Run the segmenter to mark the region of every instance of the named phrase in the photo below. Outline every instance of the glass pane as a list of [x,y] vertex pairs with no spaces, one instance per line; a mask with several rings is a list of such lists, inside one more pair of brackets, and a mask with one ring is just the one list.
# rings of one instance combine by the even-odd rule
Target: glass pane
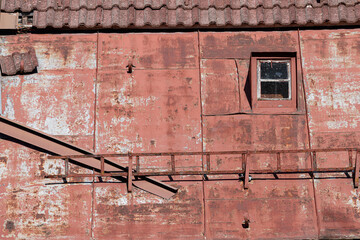
[[288,79],[288,62],[283,62],[265,61],[267,62],[261,61],[260,64],[261,64],[260,69],[261,75],[261,79]]
[[289,83],[287,82],[261,82],[261,98],[265,98],[284,99],[288,99],[289,97]]

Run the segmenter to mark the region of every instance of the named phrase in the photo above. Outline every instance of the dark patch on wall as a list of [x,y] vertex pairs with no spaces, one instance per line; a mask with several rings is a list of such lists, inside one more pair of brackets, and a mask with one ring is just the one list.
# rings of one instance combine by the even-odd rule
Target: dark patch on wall
[[0,157],[0,163],[4,163],[6,166],[7,162],[7,158],[5,157]]
[[10,233],[15,230],[15,225],[13,221],[8,221],[10,220],[6,221],[6,223],[5,227],[9,232]]

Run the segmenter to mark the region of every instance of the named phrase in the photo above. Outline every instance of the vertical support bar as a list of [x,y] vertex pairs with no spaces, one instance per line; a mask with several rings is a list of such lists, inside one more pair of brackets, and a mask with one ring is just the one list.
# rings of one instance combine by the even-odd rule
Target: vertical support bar
[[100,159],[101,161],[101,176],[105,175],[104,174],[104,158],[102,155]]
[[353,156],[352,150],[348,150],[349,162],[349,167],[352,167],[353,166],[352,159],[352,154]]
[[210,168],[211,170],[210,165],[210,154],[206,154],[206,160],[207,168],[207,172],[210,172]]
[[245,170],[245,166],[246,168],[245,162],[245,158],[246,154],[244,153],[242,153],[242,170],[246,171]]
[[136,172],[140,172],[140,157],[138,156],[136,156]]
[[312,162],[312,171],[316,171],[317,169],[316,154],[316,153],[314,150],[312,153],[312,160],[311,158]]
[[171,155],[171,169],[172,173],[175,173],[175,156],[173,155]]
[[355,161],[354,182],[354,187],[357,188],[359,187],[359,178],[360,162],[359,154],[358,150],[356,150]]
[[65,158],[65,177],[69,176],[68,175],[69,169],[69,158]]
[[281,169],[281,161],[280,152],[277,152],[277,171],[280,171]]
[[250,170],[248,162],[248,154],[245,154],[244,163],[245,163],[245,167],[244,182],[244,189],[248,189],[249,187],[249,174]]
[[132,158],[131,154],[129,154],[128,161],[128,180],[127,184],[128,192],[132,192]]

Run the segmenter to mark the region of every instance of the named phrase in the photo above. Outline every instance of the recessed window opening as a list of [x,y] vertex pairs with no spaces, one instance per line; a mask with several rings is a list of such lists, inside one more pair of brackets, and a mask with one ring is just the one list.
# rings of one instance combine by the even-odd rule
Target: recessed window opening
[[257,60],[257,78],[258,82],[257,95],[258,100],[291,100],[291,70],[290,66],[291,64],[290,60],[278,60],[266,59]]
[[252,111],[259,113],[278,113],[293,112],[297,110],[297,63],[296,54],[292,53],[252,53],[250,64],[251,66],[251,97]]

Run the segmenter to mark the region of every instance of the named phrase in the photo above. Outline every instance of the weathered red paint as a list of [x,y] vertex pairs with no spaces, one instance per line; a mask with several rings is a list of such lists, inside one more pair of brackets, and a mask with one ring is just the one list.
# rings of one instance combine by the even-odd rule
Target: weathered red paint
[[201,63],[201,83],[203,111],[204,115],[228,114],[235,113],[240,113],[240,90],[237,70],[236,61],[231,59],[204,59]]
[[[1,37],[4,46],[1,50],[1,56],[33,45],[39,61],[38,74],[2,77],[2,109],[5,116],[38,129],[71,141],[76,145],[102,153],[189,151],[219,151],[359,147],[359,55],[359,30],[321,30],[270,32],[218,32],[115,34],[65,34],[61,35],[29,34]],[[293,176],[279,174],[278,179],[271,175],[257,175],[245,191],[238,175],[210,176],[208,182],[197,176],[175,176],[173,183],[166,177],[157,178],[181,189],[173,199],[164,200],[136,189],[129,195],[126,183],[109,183],[110,179],[104,178],[105,183],[93,183],[90,177],[87,182],[68,185],[43,185],[57,181],[42,178],[45,173],[57,173],[63,170],[63,163],[54,160],[40,161],[40,154],[11,142],[2,140],[0,144],[1,156],[7,161],[0,161],[0,204],[7,207],[0,208],[0,238],[40,238],[107,239],[111,238],[186,239],[232,239],[345,238],[359,238],[359,190],[354,188],[353,179],[342,174],[315,174],[315,180],[304,174]],[[247,94],[250,52],[295,52],[297,57],[298,101],[298,112],[280,115],[253,115]],[[348,152],[334,154],[324,153],[316,155],[318,167],[345,167],[348,163]],[[213,170],[240,169],[243,160],[240,156],[211,156]],[[282,157],[281,167],[311,167],[308,154],[289,154]],[[159,165],[163,171],[171,169],[170,157],[139,157],[142,168],[150,170]],[[267,169],[278,164],[276,156],[265,155],[255,159],[248,158],[251,166],[261,169]],[[176,165],[185,169],[202,166],[200,157],[175,157]],[[135,66],[132,73],[127,73],[126,66],[130,63]],[[249,229],[242,225],[248,219]],[[128,159],[113,159],[119,163]],[[76,171],[85,171],[73,166]]]
[[182,188],[175,197],[170,200],[166,200],[150,196],[144,192],[135,189],[131,195],[127,193],[126,184],[112,183],[96,184],[95,191],[96,196],[95,205],[94,238],[99,239],[107,239],[112,238],[129,239],[134,238],[138,239],[151,238],[159,238],[166,239],[170,238],[195,239],[202,238],[203,226],[203,205],[202,201],[203,197],[201,182],[177,183],[174,185]]
[[360,128],[359,123],[360,114],[359,96],[359,80],[360,71],[359,67],[360,61],[359,56],[360,50],[359,39],[360,33],[357,29],[352,31],[340,31],[338,32],[326,31],[315,32],[305,31],[301,34],[301,43],[303,58],[303,66],[304,74],[307,80],[306,85],[307,99],[309,114],[309,122],[312,144],[315,147],[326,147],[330,146],[339,147],[345,144],[355,146],[359,146],[360,142],[359,133]]

